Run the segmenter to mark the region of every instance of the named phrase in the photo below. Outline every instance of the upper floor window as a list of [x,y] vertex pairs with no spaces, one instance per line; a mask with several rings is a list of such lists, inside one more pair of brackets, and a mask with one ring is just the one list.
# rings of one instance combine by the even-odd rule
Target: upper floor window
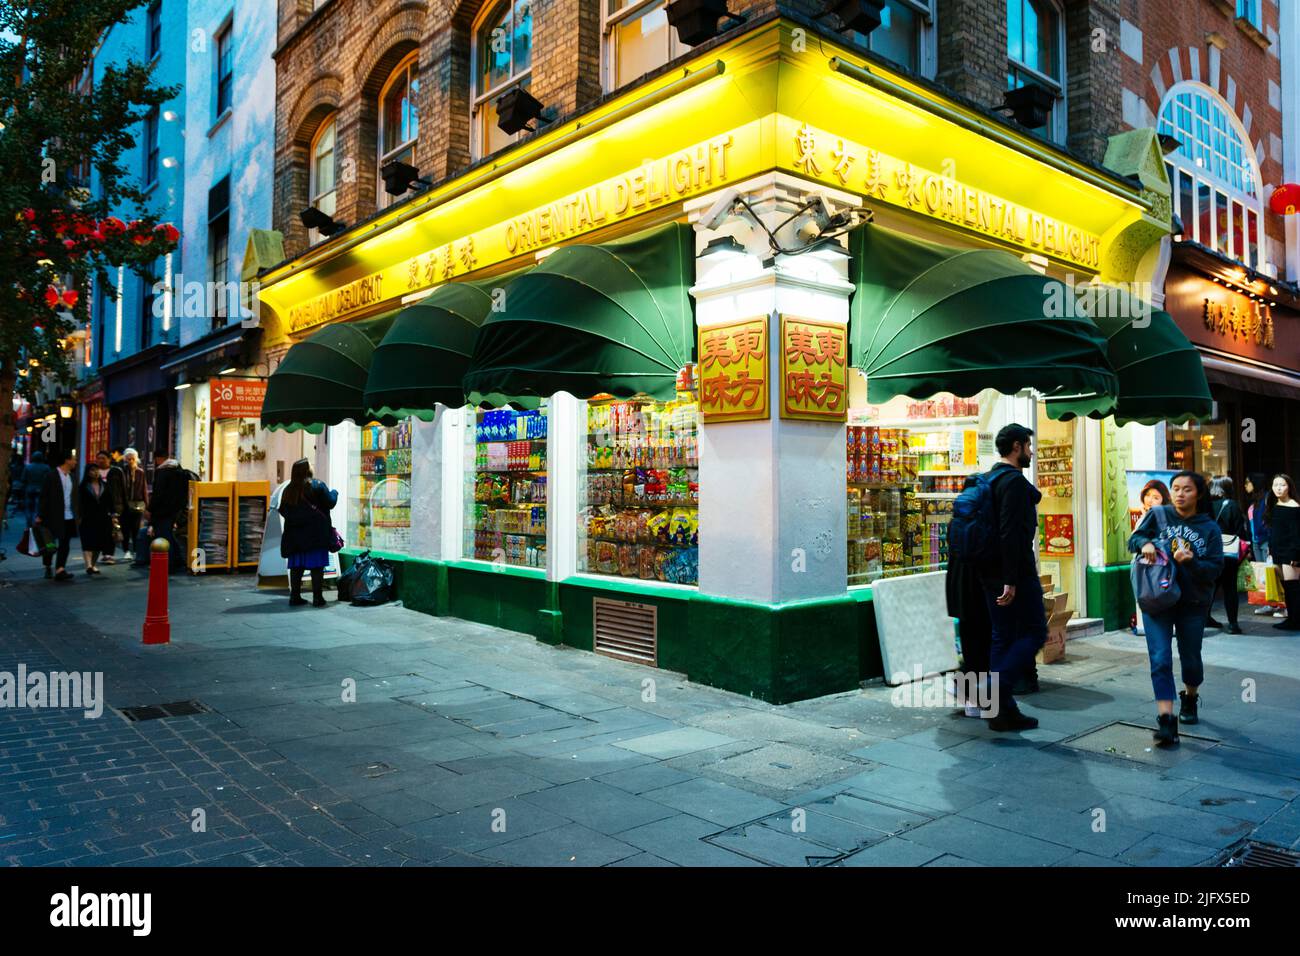
[[153,108],[146,116],[144,120],[144,134],[143,139],[144,161],[143,177],[145,185],[149,185],[155,182],[158,177],[160,147],[159,142],[159,114],[157,108]]
[[1262,30],[1262,0],[1236,0],[1236,16],[1246,20],[1256,28]]
[[503,0],[487,10],[474,27],[474,94],[472,106],[473,135],[472,150],[475,158],[489,155],[515,141],[519,134],[506,134],[497,125],[496,100],[509,89],[516,87],[528,89],[530,85],[533,26],[530,0]]
[[[336,196],[336,116],[332,115],[322,123],[312,142],[309,175],[309,205],[332,217],[337,209]],[[315,229],[309,232],[309,242],[313,244],[322,238]]]
[[220,117],[225,111],[231,109],[233,104],[233,49],[232,26],[228,23],[220,32],[216,39],[216,116]]
[[617,89],[640,78],[689,50],[689,46],[681,42],[676,31],[667,23],[666,0],[604,0],[605,87],[610,90]]
[[[413,54],[398,66],[381,91],[379,106],[379,168],[392,161],[399,161],[414,165],[414,152],[419,126],[418,103],[419,82],[418,73],[418,54]],[[379,207],[387,206],[396,198],[387,193],[380,181],[377,186]],[[331,130],[329,148],[333,152],[333,133]],[[332,190],[333,176],[331,171],[330,180]],[[313,152],[313,168],[315,164],[315,152]]]
[[1170,88],[1160,114],[1158,132],[1174,137],[1182,144],[1166,158],[1176,212],[1182,223],[1183,235],[1257,269],[1264,265],[1260,239],[1262,199],[1254,151],[1241,124],[1228,106],[1207,86],[1187,80]]
[[147,60],[151,60],[160,53],[161,45],[161,0],[154,0],[147,9],[146,20],[146,42]]
[[854,32],[853,37],[855,42],[915,73],[930,76],[934,74],[933,0],[887,0],[882,8],[880,25],[867,36]]
[[230,218],[229,214],[230,198],[230,179],[228,175],[210,188],[208,199],[208,252],[211,280],[214,284],[215,300],[213,304],[212,324],[215,328],[226,324],[229,313],[226,284],[230,281]]
[[1008,44],[1008,90],[1033,82],[1045,88],[1056,98],[1043,130],[1050,139],[1063,143],[1067,134],[1064,86],[1064,49],[1063,18],[1054,0],[1007,0]]

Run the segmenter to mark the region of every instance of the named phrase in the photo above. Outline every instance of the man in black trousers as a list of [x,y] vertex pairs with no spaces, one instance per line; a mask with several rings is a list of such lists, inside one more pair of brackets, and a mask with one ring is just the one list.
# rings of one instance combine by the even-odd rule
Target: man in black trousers
[[57,551],[43,550],[44,576],[62,582],[70,582],[75,579],[66,569],[71,539],[77,533],[78,505],[77,487],[71,476],[75,461],[70,451],[56,450],[49,456],[50,471],[44,478],[33,523],[46,529],[57,543]]
[[996,447],[1001,459],[987,476],[992,487],[997,519],[999,559],[980,567],[992,629],[990,653],[990,670],[997,675],[997,716],[989,721],[990,728],[997,731],[1027,730],[1038,726],[1038,720],[1021,713],[1011,693],[1017,682],[1032,671],[1035,654],[1046,642],[1047,628],[1042,589],[1035,558],[1037,527],[1036,507],[1043,495],[1022,473],[1032,460],[1032,430],[1015,423],[1003,427],[996,436]]

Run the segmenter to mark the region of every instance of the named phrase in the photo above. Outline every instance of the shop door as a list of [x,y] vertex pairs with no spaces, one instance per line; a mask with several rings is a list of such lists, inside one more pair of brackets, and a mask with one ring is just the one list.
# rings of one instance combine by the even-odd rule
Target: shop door
[[1051,575],[1055,589],[1068,593],[1067,607],[1078,615],[1084,604],[1084,568],[1086,564],[1086,548],[1082,538],[1084,527],[1085,484],[1082,472],[1081,421],[1059,422],[1047,417],[1044,403],[1038,402],[1035,437],[1034,478],[1043,496],[1038,509],[1039,518],[1038,551],[1041,575]]
[[213,426],[214,431],[212,444],[214,480],[220,482],[237,481],[239,421],[235,419],[223,419],[215,422]]

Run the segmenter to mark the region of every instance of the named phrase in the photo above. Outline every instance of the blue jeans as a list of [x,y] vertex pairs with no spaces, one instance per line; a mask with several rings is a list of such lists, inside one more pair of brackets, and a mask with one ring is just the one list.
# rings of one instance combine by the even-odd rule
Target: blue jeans
[[1011,692],[1017,680],[1028,673],[1034,662],[1034,656],[1046,641],[1047,627],[1041,582],[1035,576],[1026,576],[1015,584],[1016,596],[1010,604],[1004,607],[997,606],[996,599],[1002,592],[1002,585],[984,587],[991,625],[990,672],[998,674],[998,706],[1000,714],[1010,714],[1017,708]]
[[1193,688],[1200,687],[1204,677],[1201,650],[1207,610],[1204,605],[1186,605],[1179,603],[1172,610],[1157,614],[1147,612],[1143,615],[1153,689],[1157,700],[1172,701],[1177,699],[1172,662],[1172,643],[1176,639],[1178,647],[1184,685]]

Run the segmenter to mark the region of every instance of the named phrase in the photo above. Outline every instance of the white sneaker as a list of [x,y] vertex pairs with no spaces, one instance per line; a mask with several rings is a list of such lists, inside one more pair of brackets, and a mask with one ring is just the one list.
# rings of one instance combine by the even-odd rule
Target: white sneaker
[[983,710],[980,706],[972,704],[966,704],[964,708],[964,716],[970,718],[978,718],[985,717],[985,714]]
[[1274,610],[1271,606],[1265,605],[1255,609],[1253,613],[1258,616],[1269,615],[1274,614]]
[[1276,619],[1286,619],[1288,616],[1287,612],[1282,610],[1274,611],[1273,617]]

